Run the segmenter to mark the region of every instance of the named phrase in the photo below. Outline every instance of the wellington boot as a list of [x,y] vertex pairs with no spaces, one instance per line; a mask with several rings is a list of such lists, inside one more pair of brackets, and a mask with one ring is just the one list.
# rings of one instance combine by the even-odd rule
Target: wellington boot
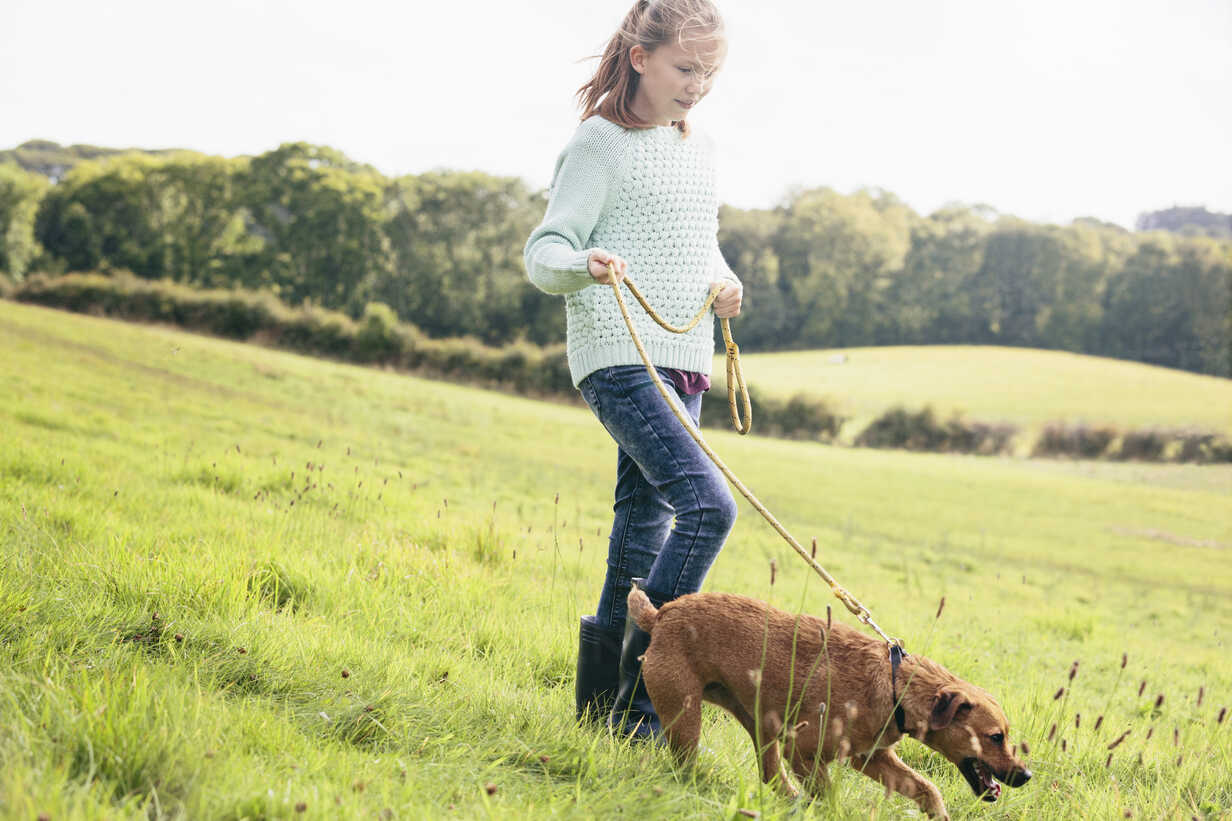
[[[620,659],[620,685],[608,722],[610,727],[619,734],[628,736],[635,740],[661,740],[661,724],[641,677],[642,657],[650,645],[651,635],[635,625],[632,619],[626,619]],[[661,604],[657,597],[648,593],[655,604]],[[639,579],[634,579],[635,587],[641,587]]]
[[596,723],[604,721],[610,713],[616,698],[619,681],[622,635],[621,630],[601,627],[594,616],[584,616],[581,620],[579,635],[579,646],[575,694],[577,720]]

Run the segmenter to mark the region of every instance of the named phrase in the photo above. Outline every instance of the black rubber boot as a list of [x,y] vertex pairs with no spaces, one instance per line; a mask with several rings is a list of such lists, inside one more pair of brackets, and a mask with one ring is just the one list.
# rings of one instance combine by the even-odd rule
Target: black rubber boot
[[[626,618],[620,661],[620,685],[608,722],[610,727],[618,733],[636,740],[656,740],[661,738],[661,724],[641,677],[642,657],[651,642],[650,634],[636,626],[632,618]],[[634,588],[643,590],[657,607],[663,602],[642,587],[643,579],[634,579]]]
[[615,700],[619,682],[622,634],[620,630],[599,626],[594,616],[583,616],[580,624],[576,685],[576,714],[579,721],[584,719],[589,723],[601,723],[609,715]]

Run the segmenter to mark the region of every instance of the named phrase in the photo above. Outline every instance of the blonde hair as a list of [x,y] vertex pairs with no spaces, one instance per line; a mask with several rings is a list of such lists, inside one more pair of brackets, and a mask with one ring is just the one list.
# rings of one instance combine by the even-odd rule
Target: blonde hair
[[[637,0],[605,47],[595,74],[575,93],[583,110],[582,120],[597,114],[626,128],[645,128],[651,126],[634,115],[631,107],[640,77],[631,62],[629,51],[636,44],[648,52],[672,41],[681,46],[698,39],[725,39],[723,20],[711,0]],[[690,128],[683,118],[675,123],[677,127],[687,137]]]

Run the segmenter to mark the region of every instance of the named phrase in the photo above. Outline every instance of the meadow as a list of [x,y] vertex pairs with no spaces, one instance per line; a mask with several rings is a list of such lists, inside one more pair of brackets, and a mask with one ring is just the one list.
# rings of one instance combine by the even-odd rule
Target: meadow
[[[723,712],[707,711],[698,762],[679,768],[663,750],[627,744],[572,722],[577,617],[591,611],[603,572],[616,448],[586,410],[180,333],[0,301],[0,818],[222,818],[913,818],[915,806],[838,764],[827,796],[793,805],[758,782],[749,737]],[[1036,778],[990,805],[975,798],[954,766],[910,739],[899,745],[904,758],[939,786],[955,819],[1232,817],[1232,663],[1232,466],[1126,464],[908,454],[714,433],[708,441],[801,541],[818,540],[818,559],[908,646],[989,690],[1003,706]],[[705,587],[751,595],[788,609],[851,619],[743,499],[739,523]],[[1072,397],[1079,415],[1122,405],[1078,377],[1011,404],[1049,407],[1058,391]],[[1212,399],[1181,386],[1163,423],[1209,425]],[[1001,389],[980,383],[973,365],[969,384],[944,387],[978,419],[977,398]],[[758,385],[754,356],[745,372]]]
[[[1108,424],[1123,428],[1197,428],[1220,434],[1232,434],[1232,380],[1128,361],[1057,351],[987,346],[894,346],[888,347],[806,351],[742,355],[747,379],[770,395],[785,398],[797,393],[828,400],[835,411],[851,419],[844,431],[848,439],[888,408],[899,404],[913,411],[930,404],[944,419],[955,411],[982,422],[1007,422],[1035,432],[1049,422]],[[723,375],[722,357],[716,359],[715,374]]]

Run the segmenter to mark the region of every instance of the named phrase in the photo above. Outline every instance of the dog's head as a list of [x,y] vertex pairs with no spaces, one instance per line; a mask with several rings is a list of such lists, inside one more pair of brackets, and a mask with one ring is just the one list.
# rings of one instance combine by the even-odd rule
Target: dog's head
[[964,682],[952,682],[936,693],[927,719],[928,731],[923,739],[926,744],[944,755],[958,767],[976,795],[987,801],[995,801],[1000,793],[999,781],[1014,787],[1023,786],[1031,777],[1031,773],[1015,755],[1010,745],[1008,721],[999,705],[985,692]]

